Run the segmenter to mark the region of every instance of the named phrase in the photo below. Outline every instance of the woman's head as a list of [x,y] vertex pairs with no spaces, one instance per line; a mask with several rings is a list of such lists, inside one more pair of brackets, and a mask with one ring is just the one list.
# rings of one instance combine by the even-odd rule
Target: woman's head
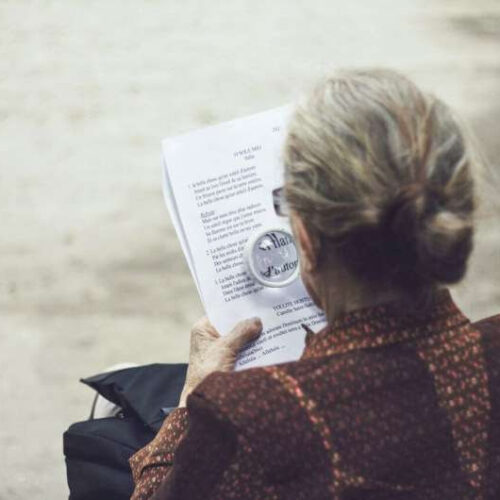
[[395,72],[386,70],[355,70],[340,73],[322,82],[305,102],[299,106],[291,120],[284,152],[285,170],[285,194],[296,219],[306,231],[311,242],[313,264],[305,267],[305,282],[310,285],[314,274],[327,274],[332,267],[340,268],[359,289],[393,291],[415,296],[442,284],[455,283],[463,277],[472,246],[474,199],[471,155],[462,130],[449,108],[435,97],[420,90],[408,79]]

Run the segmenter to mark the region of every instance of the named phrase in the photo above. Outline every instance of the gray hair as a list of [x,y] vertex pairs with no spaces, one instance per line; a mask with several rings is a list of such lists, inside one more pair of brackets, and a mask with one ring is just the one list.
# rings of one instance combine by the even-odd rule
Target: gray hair
[[337,253],[360,279],[387,280],[403,288],[412,289],[434,284],[458,282],[463,276],[472,246],[474,198],[471,151],[462,128],[450,109],[435,96],[423,92],[407,78],[391,70],[352,70],[339,73],[322,81],[305,102],[298,106],[291,120],[284,150],[285,174],[285,192],[289,205],[324,242],[333,244]]

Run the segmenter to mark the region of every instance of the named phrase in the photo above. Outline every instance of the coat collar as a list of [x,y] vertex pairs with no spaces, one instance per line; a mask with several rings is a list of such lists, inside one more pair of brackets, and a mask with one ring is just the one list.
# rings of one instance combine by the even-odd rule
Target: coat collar
[[306,338],[306,346],[301,359],[345,353],[353,350],[377,347],[416,339],[420,337],[436,334],[467,324],[469,320],[465,317],[454,303],[448,290],[444,289],[437,292],[431,305],[425,311],[409,313],[398,303],[390,303],[369,308],[353,311],[337,319],[315,334],[304,325],[307,333]]

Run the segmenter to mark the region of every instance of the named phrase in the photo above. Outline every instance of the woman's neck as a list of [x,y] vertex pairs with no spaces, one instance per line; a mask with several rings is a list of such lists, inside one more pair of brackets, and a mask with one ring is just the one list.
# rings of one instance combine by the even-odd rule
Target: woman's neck
[[386,303],[405,300],[404,293],[385,283],[379,283],[375,285],[362,284],[357,280],[342,265],[332,265],[327,267],[328,271],[318,272],[315,277],[315,289],[319,304],[325,313],[328,322],[355,310],[373,307]]
[[370,292],[344,287],[341,289],[334,287],[329,287],[322,295],[322,307],[329,323],[338,318],[350,312],[355,310],[373,307],[383,304],[396,301],[403,300],[402,294],[392,290],[387,291],[379,290]]

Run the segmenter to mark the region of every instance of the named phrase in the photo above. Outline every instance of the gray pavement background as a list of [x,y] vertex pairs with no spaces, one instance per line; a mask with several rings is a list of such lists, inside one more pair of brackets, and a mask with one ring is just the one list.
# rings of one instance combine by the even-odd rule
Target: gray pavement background
[[[230,1],[90,0],[50,1],[0,0],[0,365],[2,373],[0,380],[0,500],[65,498],[67,493],[60,435],[71,422],[87,417],[92,393],[78,384],[78,378],[118,362],[182,361],[187,358],[189,326],[203,312],[162,201],[160,185],[160,140],[165,136],[270,108],[296,99],[320,74],[339,66],[388,66],[400,69],[453,105],[471,124],[493,165],[499,156],[498,127],[500,116],[500,4],[493,0],[363,0]],[[490,207],[481,222],[469,276],[456,290],[457,302],[474,319],[500,311],[500,214]]]

